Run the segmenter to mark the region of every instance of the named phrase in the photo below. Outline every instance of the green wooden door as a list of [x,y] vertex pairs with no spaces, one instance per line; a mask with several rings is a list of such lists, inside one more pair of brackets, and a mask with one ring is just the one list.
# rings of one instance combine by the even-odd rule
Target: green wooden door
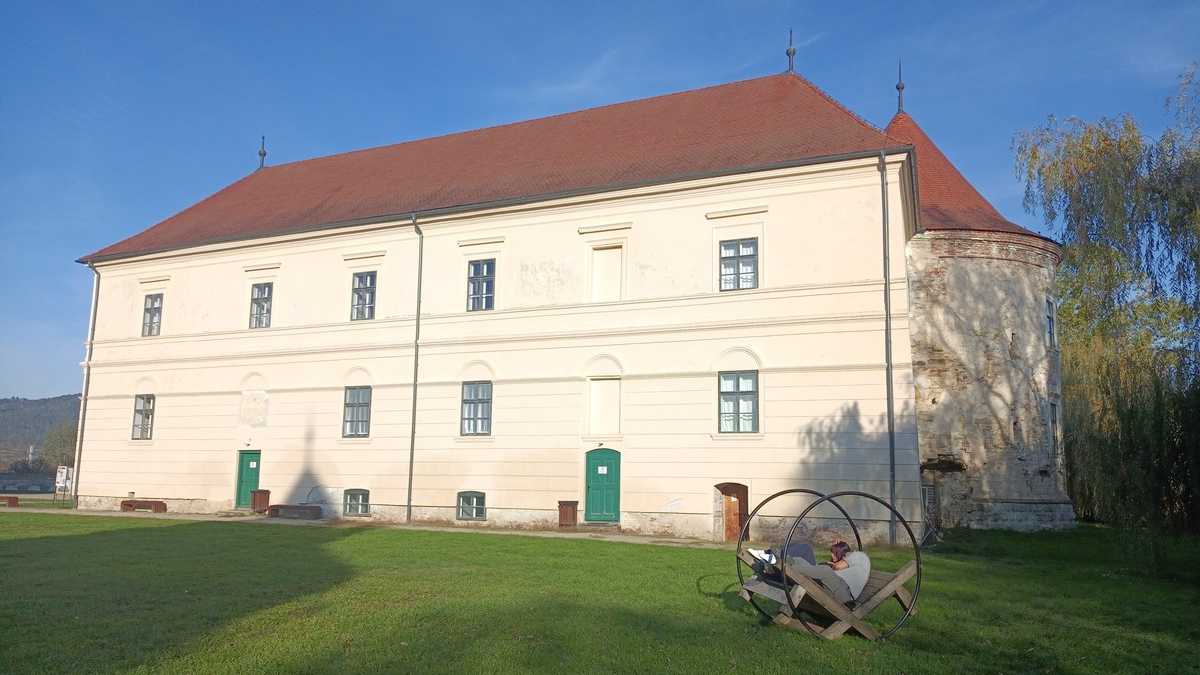
[[251,504],[251,492],[258,489],[261,463],[259,451],[241,451],[239,455],[239,460],[237,477],[236,500],[236,508],[249,508]]
[[585,521],[618,522],[620,510],[620,453],[610,448],[599,448],[586,453],[586,494]]

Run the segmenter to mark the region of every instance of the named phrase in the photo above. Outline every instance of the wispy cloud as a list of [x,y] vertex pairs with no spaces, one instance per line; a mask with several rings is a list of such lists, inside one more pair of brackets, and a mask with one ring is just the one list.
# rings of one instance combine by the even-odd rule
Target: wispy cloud
[[534,83],[524,93],[540,98],[549,99],[601,96],[618,82],[614,76],[619,71],[616,67],[622,58],[623,52],[621,48],[615,47],[604,52],[569,77],[558,81]]
[[796,42],[795,45],[798,49],[807,47],[812,45],[824,37],[827,34],[824,32],[818,32]]

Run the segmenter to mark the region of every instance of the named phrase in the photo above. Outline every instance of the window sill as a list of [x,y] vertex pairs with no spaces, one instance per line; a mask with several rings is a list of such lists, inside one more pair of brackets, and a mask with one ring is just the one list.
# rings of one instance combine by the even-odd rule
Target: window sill
[[455,437],[455,443],[495,443],[495,437],[489,434],[490,435],[470,435],[466,436],[460,435]]
[[720,441],[755,440],[761,440],[765,438],[765,434],[761,432],[749,433],[742,433],[733,432],[729,433],[709,433],[711,440]]
[[337,444],[352,445],[368,444],[372,441],[371,437],[344,437],[337,440]]

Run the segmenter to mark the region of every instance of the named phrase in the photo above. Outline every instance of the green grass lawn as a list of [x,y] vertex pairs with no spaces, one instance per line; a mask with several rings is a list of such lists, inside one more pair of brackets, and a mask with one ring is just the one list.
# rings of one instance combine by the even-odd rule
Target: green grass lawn
[[[189,673],[306,672],[726,672],[1186,672],[1200,667],[1200,596],[1195,585],[1139,575],[1134,558],[1102,527],[1033,535],[958,532],[926,555],[926,573],[917,616],[891,641],[873,644],[851,635],[832,643],[762,623],[737,596],[732,552],[578,540],[362,527],[319,527],[95,517],[0,512],[0,673],[152,671]],[[1192,566],[1200,559],[1194,540],[1180,548]]]

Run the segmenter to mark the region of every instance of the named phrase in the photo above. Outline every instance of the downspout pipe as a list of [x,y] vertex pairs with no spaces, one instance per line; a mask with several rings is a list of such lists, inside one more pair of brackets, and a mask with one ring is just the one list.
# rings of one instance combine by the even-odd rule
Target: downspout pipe
[[423,249],[424,235],[420,226],[417,222],[417,214],[410,215],[412,225],[418,238],[418,252],[416,290],[415,319],[413,343],[413,368],[411,388],[412,392],[412,403],[410,423],[410,441],[406,500],[406,523],[412,523],[413,492],[415,455],[415,442],[417,419],[419,359],[423,268]]
[[[884,288],[884,322],[886,406],[889,452],[889,502],[895,509],[896,501],[896,455],[892,344],[891,274],[890,253],[890,233],[888,187],[886,153],[881,149],[878,156],[881,186],[883,266]],[[896,543],[896,516],[894,510],[889,517],[889,542],[893,547]]]
[[93,264],[89,263],[88,267],[93,272],[93,287],[89,321],[88,335],[85,347],[85,357],[82,364],[83,372],[83,378],[79,413],[77,425],[77,435],[73,466],[73,477],[71,483],[71,495],[73,506],[78,509],[79,482],[82,448],[85,430],[93,352],[101,276]]

